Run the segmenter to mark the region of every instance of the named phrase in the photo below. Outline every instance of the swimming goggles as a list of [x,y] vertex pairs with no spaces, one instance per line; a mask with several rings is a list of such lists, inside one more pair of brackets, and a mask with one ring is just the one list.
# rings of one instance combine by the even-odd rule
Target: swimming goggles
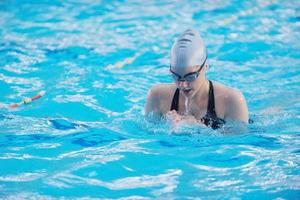
[[173,71],[172,72],[171,65],[170,66],[170,71],[174,80],[179,82],[183,81],[182,82],[186,81],[188,82],[192,82],[196,79],[197,79],[200,73],[200,72],[204,66],[207,59],[207,57],[206,57],[203,63],[197,71],[188,73],[182,77]]

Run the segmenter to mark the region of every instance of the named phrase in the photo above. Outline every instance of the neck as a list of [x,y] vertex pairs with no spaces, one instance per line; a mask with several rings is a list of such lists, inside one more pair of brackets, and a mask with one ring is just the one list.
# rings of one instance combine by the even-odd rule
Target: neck
[[200,86],[198,90],[194,96],[194,98],[193,96],[194,101],[200,102],[207,99],[209,90],[209,81],[207,79],[203,79],[203,80],[200,84]]
[[198,109],[202,107],[203,106],[204,108],[206,104],[207,105],[208,100],[209,86],[209,82],[207,79],[203,79],[199,84],[200,85],[197,91],[193,96],[194,97],[188,98],[190,99],[185,99],[185,114],[187,115],[194,112],[193,110],[197,107]]

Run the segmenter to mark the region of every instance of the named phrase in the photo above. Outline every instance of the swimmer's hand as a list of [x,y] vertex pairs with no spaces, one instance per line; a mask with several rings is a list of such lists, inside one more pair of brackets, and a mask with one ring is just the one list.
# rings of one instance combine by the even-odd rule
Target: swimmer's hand
[[184,125],[192,125],[201,124],[194,116],[188,115],[181,115],[179,114],[174,110],[167,112],[165,116],[167,121],[171,123],[171,124],[175,126]]

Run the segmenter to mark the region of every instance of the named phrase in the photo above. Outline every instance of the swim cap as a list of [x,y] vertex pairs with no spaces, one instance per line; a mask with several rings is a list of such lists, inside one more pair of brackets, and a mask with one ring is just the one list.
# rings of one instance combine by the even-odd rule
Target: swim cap
[[174,43],[172,47],[170,55],[170,59],[171,67],[189,67],[197,65],[202,65],[205,60],[207,55],[205,45],[203,40],[200,35],[198,31],[194,29],[187,29],[182,33]]

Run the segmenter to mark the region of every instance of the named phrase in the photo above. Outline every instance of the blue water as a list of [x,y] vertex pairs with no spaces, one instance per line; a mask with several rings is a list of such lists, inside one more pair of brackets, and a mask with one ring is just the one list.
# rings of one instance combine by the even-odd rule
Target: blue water
[[[206,1],[96,1],[88,0],[42,1],[9,0],[0,2],[0,186],[0,199],[91,199],[284,199],[300,199],[300,165],[299,161],[300,143],[300,42],[300,5],[298,0],[280,1],[270,0],[244,1],[228,0]],[[217,131],[201,127],[183,127],[176,129],[165,123],[154,124],[146,121],[143,116],[143,108],[148,89],[154,84],[172,82],[168,72],[169,51],[174,39],[184,30],[193,27],[200,31],[207,45],[210,67],[206,77],[241,90],[247,99],[250,115],[254,121],[244,133],[233,133],[230,126]],[[44,90],[46,95],[28,105],[23,105],[15,109],[8,109],[7,105],[21,101],[26,97],[33,96]]]

